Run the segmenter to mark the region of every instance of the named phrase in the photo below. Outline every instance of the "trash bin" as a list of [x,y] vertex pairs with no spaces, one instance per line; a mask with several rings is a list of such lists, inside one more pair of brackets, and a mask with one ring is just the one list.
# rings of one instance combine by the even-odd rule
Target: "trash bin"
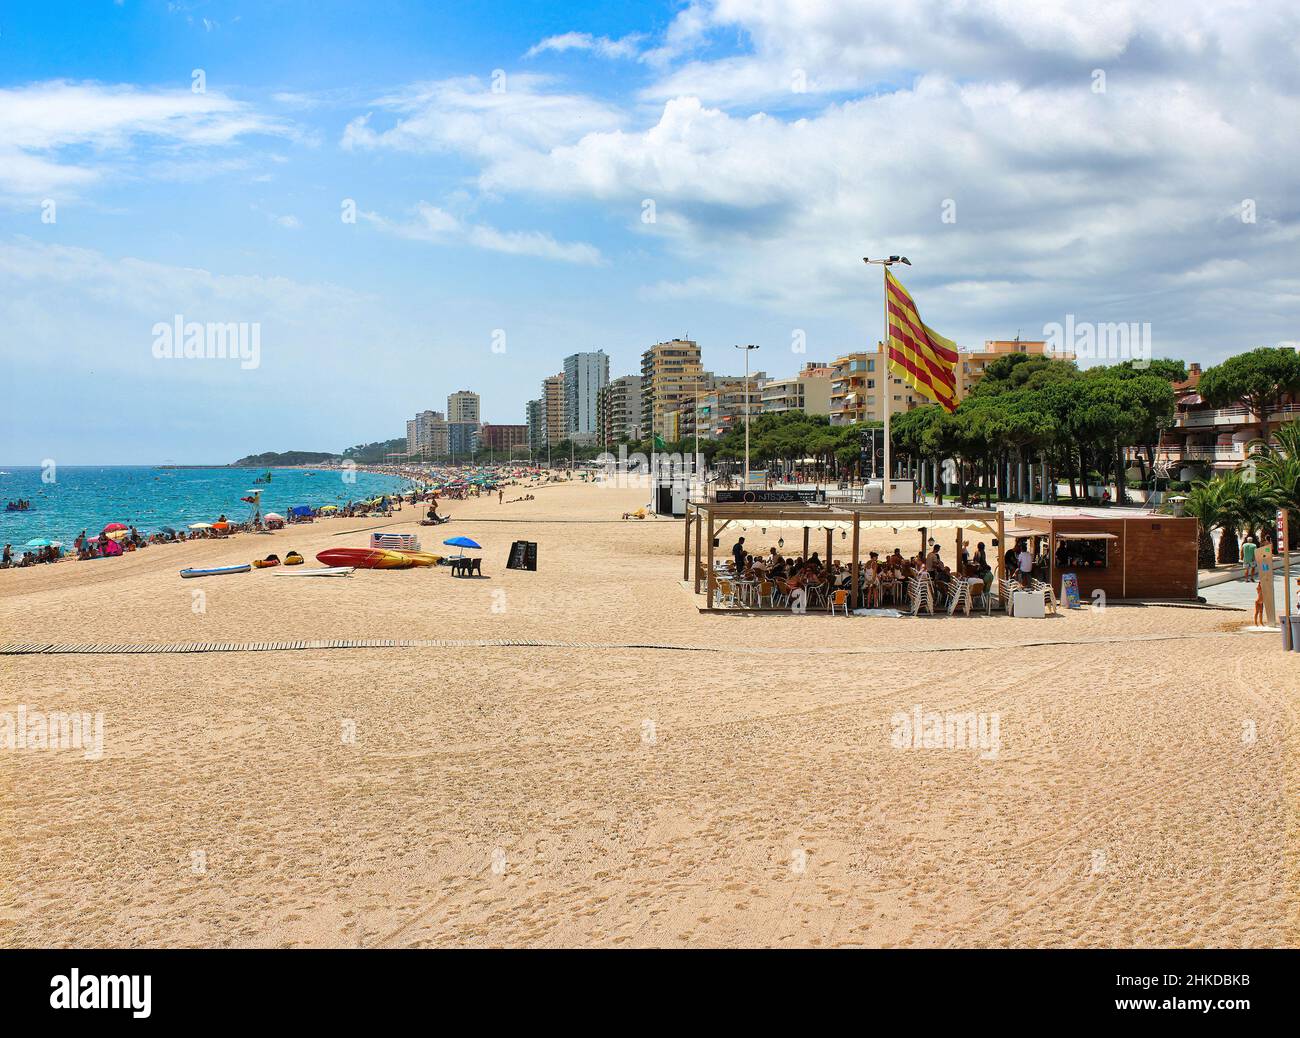
[[1292,651],[1300,652],[1300,615],[1293,615],[1288,618],[1289,620],[1291,643],[1290,647]]

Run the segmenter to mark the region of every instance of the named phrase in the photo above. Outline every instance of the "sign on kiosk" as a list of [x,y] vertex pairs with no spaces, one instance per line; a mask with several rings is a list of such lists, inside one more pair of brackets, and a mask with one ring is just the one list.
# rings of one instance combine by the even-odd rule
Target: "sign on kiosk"
[[1073,573],[1063,573],[1061,580],[1061,598],[1068,608],[1073,609],[1080,608],[1081,603],[1077,575]]

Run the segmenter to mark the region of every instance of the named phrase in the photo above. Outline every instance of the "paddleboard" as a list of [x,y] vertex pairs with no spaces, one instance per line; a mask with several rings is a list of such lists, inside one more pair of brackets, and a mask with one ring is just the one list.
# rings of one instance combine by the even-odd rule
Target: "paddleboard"
[[252,567],[248,564],[243,564],[223,567],[195,568],[188,568],[180,571],[180,577],[189,578],[214,575],[249,572]]
[[327,566],[351,566],[359,568],[409,568],[414,565],[414,561],[395,551],[386,549],[354,548],[336,548],[318,552],[315,559]]
[[348,576],[352,574],[354,567],[347,566],[343,567],[328,567],[322,568],[286,570],[282,569],[277,570],[273,575],[297,577],[320,576]]

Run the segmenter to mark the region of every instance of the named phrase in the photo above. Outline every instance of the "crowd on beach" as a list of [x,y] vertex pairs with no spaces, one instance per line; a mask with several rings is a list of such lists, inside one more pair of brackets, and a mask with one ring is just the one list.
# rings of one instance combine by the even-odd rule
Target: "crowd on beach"
[[439,500],[467,500],[496,492],[500,504],[534,499],[531,493],[505,502],[503,487],[528,482],[535,484],[559,476],[537,470],[517,470],[505,475],[488,473],[465,479],[459,471],[405,466],[383,466],[369,471],[409,479],[415,486],[408,491],[334,505],[291,507],[282,515],[256,510],[247,521],[235,522],[222,513],[214,523],[197,524],[186,531],[167,527],[146,535],[133,526],[112,522],[97,536],[82,530],[68,551],[57,541],[15,549],[12,544],[4,544],[0,568],[20,568],[72,559],[85,560],[114,557],[156,545],[225,537],[243,533],[256,533],[320,519],[353,518],[390,518],[405,506],[427,505],[426,522],[444,522],[448,517],[437,512]]
[[[909,582],[918,577],[927,578],[938,597],[947,595],[955,581],[965,580],[977,595],[993,587],[994,567],[984,542],[963,543],[960,558],[951,566],[943,557],[941,546],[931,539],[928,548],[906,557],[898,547],[883,558],[875,550],[859,563],[858,580],[859,601],[868,607],[880,607],[886,602],[901,602]],[[732,546],[731,561],[720,564],[718,575],[755,592],[759,601],[790,601],[799,590],[808,602],[827,602],[834,591],[852,591],[852,566],[842,560],[824,561],[816,550],[807,556],[784,556],[777,546],[757,556],[747,550],[743,536]],[[1003,557],[1006,577],[1029,588],[1044,560],[1035,556],[1023,539],[1007,549]]]
[[[731,561],[723,564],[724,575],[740,583],[754,587],[761,598],[790,600],[796,591],[803,591],[810,602],[827,601],[833,591],[852,591],[852,567],[841,560],[826,561],[815,551],[806,557],[783,555],[778,547],[771,547],[765,555],[754,556],[745,548],[745,538],[741,536],[733,546]],[[957,576],[991,586],[993,574],[984,542],[977,543],[973,552],[965,546],[954,570],[943,558],[940,545],[931,542],[928,551],[905,557],[898,547],[882,559],[877,551],[871,551],[859,565],[859,600],[869,607],[879,607],[886,601],[899,601],[909,580],[918,575],[926,575],[941,594]],[[1010,564],[1009,573],[1018,569],[1018,559]]]

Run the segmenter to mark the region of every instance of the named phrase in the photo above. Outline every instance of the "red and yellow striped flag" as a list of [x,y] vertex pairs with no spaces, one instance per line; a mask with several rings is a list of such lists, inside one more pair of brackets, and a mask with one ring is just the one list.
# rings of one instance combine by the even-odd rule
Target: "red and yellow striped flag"
[[957,405],[956,379],[957,347],[953,342],[939,335],[921,321],[916,307],[906,288],[886,269],[887,308],[889,324],[888,365],[891,371],[918,393],[938,403],[951,413]]

